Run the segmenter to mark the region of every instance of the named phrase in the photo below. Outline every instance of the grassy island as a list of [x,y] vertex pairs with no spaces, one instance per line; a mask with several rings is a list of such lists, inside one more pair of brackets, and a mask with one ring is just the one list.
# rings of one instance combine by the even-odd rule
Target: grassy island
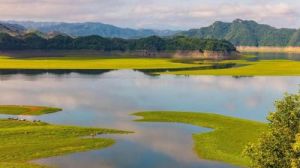
[[99,70],[124,69],[154,69],[185,68],[200,66],[196,64],[188,64],[176,62],[173,62],[172,59],[162,58],[114,58],[92,57],[78,56],[74,57],[70,56],[66,57],[53,57],[25,58],[15,58],[4,56],[0,56],[0,69],[42,69],[40,70],[49,69],[47,70],[56,69],[88,69],[86,70],[93,69]]
[[103,148],[114,144],[114,140],[101,138],[82,138],[85,136],[100,134],[115,133],[124,133],[124,132],[115,130],[95,128],[85,128],[65,126],[50,125],[46,123],[14,120],[0,120],[0,150],[1,148],[0,157],[0,168],[12,168],[16,167],[21,168],[28,168],[43,167],[41,166],[31,164],[27,162],[36,159],[60,155],[76,152]]
[[234,165],[243,166],[249,166],[249,159],[243,156],[242,153],[246,145],[250,142],[256,141],[261,133],[266,130],[267,125],[259,122],[235,118],[215,114],[205,113],[174,112],[141,112],[133,114],[144,118],[136,121],[143,122],[175,122],[195,125],[196,126],[211,128],[214,130],[206,133],[193,134],[193,138],[195,142],[195,149],[200,158],[226,162]]
[[[162,72],[163,73],[169,74],[184,75],[205,75],[228,76],[299,76],[300,74],[300,62],[298,61],[284,60],[264,60],[258,61],[236,60],[229,60],[225,61],[218,62],[220,63],[231,63],[236,64],[236,66],[228,68],[218,69],[212,69],[214,68],[208,69],[190,70]],[[208,64],[210,63],[205,63]]]
[[[249,61],[244,59],[236,60],[215,61],[209,60],[205,61],[191,60],[187,61],[170,58],[128,58],[124,57],[116,58],[90,57],[79,56],[73,57],[72,56],[62,57],[16,58],[4,56],[0,56],[0,70],[101,70],[124,69],[149,70],[156,70],[153,72],[160,74],[193,75],[215,75],[238,76],[296,76],[300,75],[300,61],[282,60],[271,60]],[[222,67],[214,68],[216,64],[233,64],[236,66]]]
[[19,105],[0,105],[0,114],[13,115],[42,115],[46,114],[53,113],[63,110],[62,109],[53,107],[37,106],[29,106],[23,105],[25,106]]
[[[128,132],[110,129],[94,128],[87,128],[68,126],[51,125],[47,123],[36,121],[30,121],[14,119],[0,119],[0,168],[42,168],[42,166],[30,163],[31,160],[49,157],[90,150],[104,148],[112,145],[116,142],[112,139],[102,138],[92,138],[96,135],[118,133],[130,133]],[[46,114],[52,112],[60,111],[62,109],[48,107],[32,106],[0,106],[0,110],[1,114],[8,114],[37,115]]]

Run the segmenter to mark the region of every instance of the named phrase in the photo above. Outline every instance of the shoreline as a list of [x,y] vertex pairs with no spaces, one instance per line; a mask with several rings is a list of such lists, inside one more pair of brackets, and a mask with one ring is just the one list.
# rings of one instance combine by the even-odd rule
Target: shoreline
[[77,57],[82,57],[109,58],[172,58],[205,59],[213,59],[217,60],[219,59],[238,58],[240,55],[240,53],[236,51],[222,51],[206,50],[202,51],[196,50],[164,50],[160,51],[150,50],[144,50],[122,51],[114,51],[92,50],[78,50],[74,49],[66,50],[42,50],[36,49],[38,50],[0,50],[0,56],[7,56],[13,58],[20,58],[18,59],[27,58],[55,58],[62,57],[60,58]]
[[[194,141],[194,149],[200,158],[214,161],[218,161],[230,164],[236,166],[249,166],[250,162],[249,158],[243,156],[243,151],[246,146],[249,142],[255,142],[260,135],[266,128],[266,123],[227,116],[211,113],[207,113],[175,111],[148,111],[144,112],[138,112],[131,115],[137,116],[142,118],[135,120],[137,122],[162,122],[179,123],[192,125],[201,127],[210,128],[213,130],[205,133],[196,133],[191,135]],[[236,137],[239,137],[237,142]]]
[[300,46],[298,47],[289,46],[287,47],[268,46],[262,46],[258,47],[250,46],[236,46],[237,50],[241,52],[249,52],[249,53],[253,52],[266,53],[285,53],[296,54],[300,54]]
[[[64,155],[79,152],[83,152],[93,150],[98,150],[109,147],[115,144],[115,140],[110,138],[92,138],[97,135],[112,134],[127,134],[133,132],[105,128],[83,127],[75,126],[50,124],[42,121],[36,120],[31,121],[25,119],[21,119],[17,118],[0,119],[0,146],[2,150],[0,154],[0,167],[45,168],[49,166],[32,163],[31,161],[38,159]],[[15,105],[0,105],[0,114],[8,115],[26,115],[35,116],[63,111],[62,109],[53,107],[39,106]],[[81,138],[83,137],[89,137],[87,138]]]

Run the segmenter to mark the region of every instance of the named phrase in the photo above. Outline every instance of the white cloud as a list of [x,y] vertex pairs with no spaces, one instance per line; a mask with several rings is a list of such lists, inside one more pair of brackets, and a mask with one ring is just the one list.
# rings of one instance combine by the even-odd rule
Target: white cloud
[[96,21],[103,22],[125,27],[139,27],[162,28],[170,28],[185,29],[193,27],[198,27],[207,25],[217,20],[230,21],[237,18],[248,19],[253,19],[265,23],[271,24],[278,27],[300,27],[299,13],[300,3],[290,0],[284,2],[277,0],[265,0],[261,1],[255,0],[243,0],[245,1],[229,0],[212,1],[206,0],[162,0],[158,1],[152,0],[88,0],[0,0],[0,19],[5,20],[28,20],[51,21],[64,21],[75,22]]

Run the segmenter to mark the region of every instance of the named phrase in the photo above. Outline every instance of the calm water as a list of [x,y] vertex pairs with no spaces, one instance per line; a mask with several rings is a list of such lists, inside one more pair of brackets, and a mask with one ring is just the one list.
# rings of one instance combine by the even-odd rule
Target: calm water
[[[39,160],[35,162],[63,168],[80,168],[85,167],[94,168],[98,167],[119,168],[177,167],[182,168],[196,167],[233,168],[226,164],[203,160],[199,159],[193,150],[192,133],[210,131],[204,128],[181,124],[153,123],[139,123],[131,121],[136,117],[128,115],[134,112],[149,110],[172,110],[202,112],[212,112],[232,116],[256,120],[264,121],[268,112],[273,110],[273,101],[280,98],[284,92],[297,92],[300,82],[300,77],[247,77],[243,78],[204,76],[174,76],[170,75],[150,76],[140,72],[127,70],[98,73],[93,73],[93,75],[72,73],[57,75],[48,73],[33,75],[12,74],[0,76],[0,89],[1,95],[0,100],[1,104],[25,104],[42,105],[62,107],[63,111],[58,113],[37,117],[21,117],[31,119],[39,119],[51,123],[73,125],[114,128],[135,131],[136,134],[108,136],[117,139],[117,144],[109,148]],[[3,115],[0,117],[8,117]]]

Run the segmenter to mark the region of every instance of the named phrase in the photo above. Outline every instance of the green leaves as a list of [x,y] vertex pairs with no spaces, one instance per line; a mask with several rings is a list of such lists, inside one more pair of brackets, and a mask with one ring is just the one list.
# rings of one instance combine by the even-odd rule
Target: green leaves
[[295,153],[295,157],[293,158],[292,159],[291,167],[294,168],[299,168],[300,166],[300,134],[297,134],[296,137],[296,142],[292,145],[294,153]]
[[268,130],[263,135],[258,141],[257,143],[251,144],[245,149],[245,154],[251,158],[252,162],[252,167],[257,168],[299,168],[300,164],[300,93],[296,94],[286,95],[283,99],[275,102],[276,111],[271,113],[268,117],[269,122],[270,121]]

